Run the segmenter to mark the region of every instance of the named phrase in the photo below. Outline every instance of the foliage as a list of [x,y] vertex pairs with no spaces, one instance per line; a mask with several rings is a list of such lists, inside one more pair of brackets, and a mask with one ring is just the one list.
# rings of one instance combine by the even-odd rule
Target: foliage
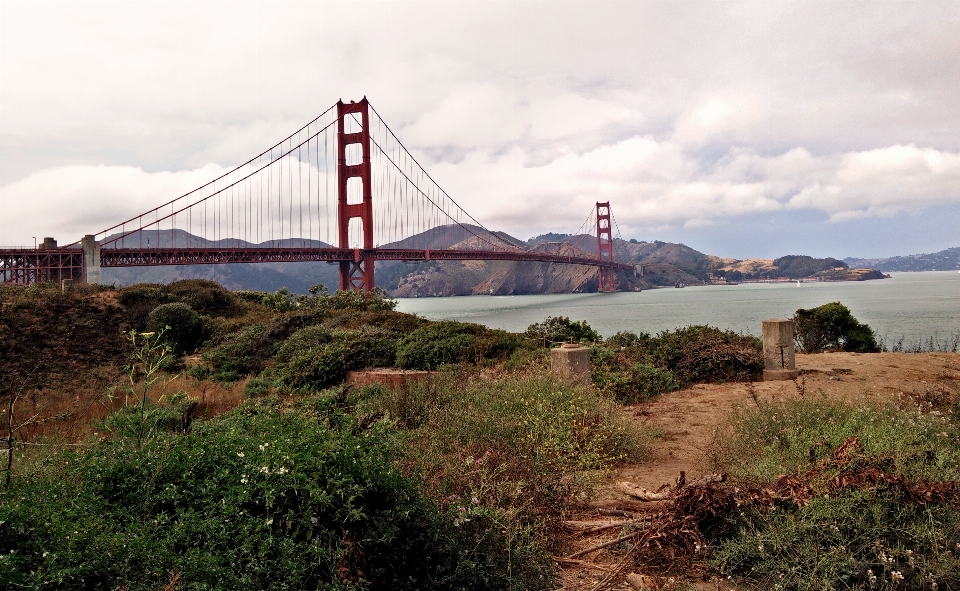
[[[162,429],[176,429],[183,421],[179,420],[186,411],[169,405],[155,404],[147,398],[147,393],[155,383],[165,380],[162,371],[173,356],[173,351],[165,336],[165,328],[157,332],[139,333],[133,330],[127,335],[133,347],[131,362],[125,367],[128,382],[121,388],[115,387],[108,389],[106,399],[111,400],[119,397],[118,389],[123,392],[124,402],[120,410],[108,416],[102,423],[101,427],[119,437],[125,437],[135,441],[138,447]],[[184,397],[178,393],[175,399],[179,404]],[[161,402],[166,395],[166,382],[164,382],[164,393],[161,397]]]
[[[18,480],[0,503],[0,580],[11,586],[37,588],[52,580],[58,589],[157,589],[165,586],[177,572],[177,589],[399,589],[522,589],[527,582],[518,580],[517,573],[537,568],[519,556],[513,572],[487,568],[500,563],[506,542],[499,529],[486,529],[487,545],[479,545],[453,521],[449,511],[441,513],[390,462],[396,454],[387,424],[360,422],[335,404],[326,404],[324,412],[310,411],[309,406],[283,413],[274,400],[266,399],[246,404],[230,414],[196,426],[190,434],[158,437],[138,447],[121,442],[96,445],[90,452],[71,453],[59,460],[62,472]],[[549,580],[545,579],[527,588],[542,588]],[[547,569],[541,555],[541,573]]]
[[571,340],[575,342],[595,342],[600,340],[600,335],[589,326],[585,320],[571,321],[569,317],[548,317],[543,322],[530,325],[526,330],[525,335],[528,339],[549,344],[567,342]]
[[609,393],[622,403],[636,403],[658,395],[679,389],[680,387],[671,371],[667,369],[657,367],[647,363],[635,362],[618,371],[606,371],[602,369],[593,372],[593,383],[602,390]]
[[238,298],[232,293],[217,283],[212,281],[199,279],[190,279],[177,281],[166,286],[165,290],[179,301],[190,306],[194,310],[203,315],[232,315],[238,311]]
[[399,341],[396,352],[396,364],[400,367],[412,369],[433,370],[443,365],[478,361],[485,358],[492,359],[508,356],[521,346],[518,336],[499,330],[492,330],[477,324],[452,321],[442,321],[424,325],[405,336]]
[[724,525],[715,531],[713,563],[726,575],[746,577],[760,588],[808,590],[832,588],[884,589],[925,588],[951,589],[960,586],[960,559],[956,552],[960,539],[960,513],[955,507],[906,499],[898,488],[882,484],[844,489],[832,489],[841,468],[830,463],[840,445],[854,436],[861,445],[842,465],[842,469],[854,472],[860,467],[877,466],[887,475],[918,483],[960,480],[960,452],[954,443],[960,434],[955,418],[937,413],[922,413],[923,407],[861,406],[822,400],[800,400],[778,405],[764,404],[759,409],[741,410],[711,446],[713,463],[719,469],[729,472],[739,481],[771,480],[779,474],[806,474],[814,465],[828,468],[809,483],[814,493],[809,503],[770,511],[753,509],[730,513]]
[[847,307],[838,302],[834,302],[810,309],[798,309],[794,317],[795,327],[795,339],[798,349],[804,352],[813,353],[834,350],[866,353],[879,351],[875,336],[870,327],[857,321],[852,315]]
[[[605,343],[609,345],[622,348],[631,346],[637,343],[642,337],[630,331],[621,331],[606,339]],[[649,337],[648,333],[643,333],[643,337],[648,339]]]
[[290,337],[279,349],[274,359],[275,364],[272,370],[277,385],[289,389],[320,389],[342,382],[348,370],[372,366],[389,366],[393,364],[396,341],[393,333],[369,326],[356,330],[328,330],[320,326],[313,326],[301,330]]
[[256,324],[246,328],[230,341],[206,352],[201,356],[207,367],[198,366],[192,373],[197,377],[208,377],[216,381],[229,382],[238,380],[248,375],[258,373],[264,369],[266,363],[278,347],[277,340],[268,325]]
[[199,314],[186,304],[179,303],[162,304],[151,311],[148,317],[147,330],[151,332],[162,333],[165,341],[170,344],[174,353],[181,354],[195,349],[200,343],[203,333],[203,324]]
[[[328,289],[321,284],[310,286],[309,295],[301,295],[293,294],[285,286],[273,294],[265,293],[259,294],[259,302],[268,307],[278,312],[284,312],[298,309],[321,310],[349,310],[373,312],[393,310],[396,306],[396,301],[391,299],[385,291],[379,288],[375,288],[369,292],[359,292],[351,290],[342,290],[330,295]],[[244,292],[242,298],[249,301],[256,301],[258,292]]]
[[673,331],[664,331],[653,337],[646,333],[636,334],[624,332],[618,333],[604,343],[591,349],[593,367],[592,378],[594,384],[624,402],[635,402],[694,383],[708,383],[750,380],[763,371],[762,343],[754,337],[706,326],[691,326]]

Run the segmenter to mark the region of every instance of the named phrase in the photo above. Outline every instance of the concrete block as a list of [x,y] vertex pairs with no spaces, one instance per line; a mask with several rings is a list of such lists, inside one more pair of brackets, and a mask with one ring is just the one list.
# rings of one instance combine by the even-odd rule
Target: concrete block
[[83,281],[88,284],[97,284],[101,283],[101,275],[100,246],[94,235],[85,235],[81,241],[81,246],[83,253],[84,268]]
[[793,336],[794,324],[791,319],[772,319],[762,321],[762,332],[764,363],[765,370],[795,370],[795,353]]
[[590,353],[589,349],[578,344],[565,343],[559,347],[551,350],[551,358],[552,372],[556,375],[570,377],[579,381],[589,381],[591,372]]

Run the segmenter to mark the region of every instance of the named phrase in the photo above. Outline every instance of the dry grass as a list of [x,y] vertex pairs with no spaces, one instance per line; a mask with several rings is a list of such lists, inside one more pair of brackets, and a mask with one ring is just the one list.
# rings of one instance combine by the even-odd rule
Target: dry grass
[[[46,439],[55,439],[71,442],[80,441],[96,431],[97,422],[122,406],[125,402],[121,387],[116,390],[118,396],[112,399],[106,395],[109,386],[123,383],[124,377],[118,370],[103,375],[88,376],[57,389],[40,389],[26,392],[19,397],[14,408],[15,424],[23,425],[16,434],[16,439],[26,442],[34,442]],[[220,415],[239,405],[246,380],[227,385],[209,381],[202,381],[180,374],[158,382],[148,392],[148,398],[156,402],[165,394],[181,392],[200,401],[193,413],[193,417],[212,417]]]

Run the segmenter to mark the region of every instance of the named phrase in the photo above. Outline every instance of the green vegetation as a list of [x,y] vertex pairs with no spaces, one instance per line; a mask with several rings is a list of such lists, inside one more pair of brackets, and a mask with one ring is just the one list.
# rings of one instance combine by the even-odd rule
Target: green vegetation
[[[620,332],[605,341],[584,321],[549,317],[519,335],[462,322],[432,322],[397,312],[385,293],[330,292],[318,285],[305,294],[226,291],[212,282],[186,281],[170,285],[140,285],[118,290],[97,287],[1,289],[0,381],[13,449],[9,483],[0,493],[0,587],[37,589],[378,589],[537,590],[557,588],[555,556],[565,552],[567,510],[580,510],[619,465],[644,459],[646,438],[617,404],[643,401],[694,384],[754,380],[762,369],[761,344],[756,338],[701,325],[650,335]],[[756,589],[960,589],[960,434],[958,397],[937,389],[916,403],[857,405],[808,398],[738,410],[710,447],[710,461],[732,481],[692,493],[636,534],[660,537],[637,538],[638,556],[690,560]],[[797,312],[798,338],[823,350],[876,350],[872,332],[836,303]],[[58,395],[67,390],[65,411],[38,419],[56,425],[62,416],[88,428],[27,441],[9,411],[43,407],[45,397]],[[571,340],[591,346],[592,384],[578,384],[552,377],[544,344]],[[375,366],[431,370],[395,387],[342,385],[347,371]],[[212,390],[232,393],[228,403],[204,397]]]
[[880,351],[873,332],[870,327],[857,321],[852,315],[847,307],[838,302],[834,302],[810,309],[798,309],[794,317],[796,345],[800,351],[810,353],[829,351],[845,351],[865,353]]
[[742,578],[751,588],[802,590],[846,588],[855,589],[956,589],[960,584],[960,516],[954,501],[938,501],[937,489],[956,496],[960,470],[960,453],[955,444],[959,436],[956,401],[945,411],[926,412],[931,407],[857,406],[823,400],[802,400],[740,412],[712,446],[714,463],[743,483],[770,481],[780,474],[795,474],[810,490],[808,500],[778,502],[773,508],[750,507],[728,513],[723,524],[713,529],[714,552],[711,561],[722,573]]
[[653,337],[646,333],[639,334],[621,332],[592,349],[593,383],[622,402],[636,402],[695,383],[739,381],[748,381],[756,377],[763,370],[762,343],[757,338],[705,326],[692,326],[672,331],[664,331]]
[[547,347],[552,344],[572,341],[577,342],[586,342],[591,343],[600,340],[600,335],[595,331],[584,321],[572,321],[567,317],[547,317],[543,322],[530,325],[526,330],[525,334],[526,338],[539,343],[545,343]]

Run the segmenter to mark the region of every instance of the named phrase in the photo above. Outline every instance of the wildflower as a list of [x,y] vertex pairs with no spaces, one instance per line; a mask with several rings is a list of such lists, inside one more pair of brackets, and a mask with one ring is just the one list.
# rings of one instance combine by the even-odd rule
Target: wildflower
[[317,517],[313,516],[311,516],[310,520],[313,525],[316,525],[318,522],[319,521]]
[[237,455],[238,457],[243,458],[245,457],[244,453],[241,451],[242,452],[238,452]]
[[269,474],[270,472],[269,468],[266,466],[265,466],[260,469],[261,474],[262,473],[265,474]]
[[265,521],[265,525],[269,526],[273,524],[273,518],[270,518]]
[[243,475],[240,480],[240,483],[243,484],[247,484],[248,482],[246,475]]
[[892,571],[891,574],[891,581],[897,581],[905,579],[900,571]]

